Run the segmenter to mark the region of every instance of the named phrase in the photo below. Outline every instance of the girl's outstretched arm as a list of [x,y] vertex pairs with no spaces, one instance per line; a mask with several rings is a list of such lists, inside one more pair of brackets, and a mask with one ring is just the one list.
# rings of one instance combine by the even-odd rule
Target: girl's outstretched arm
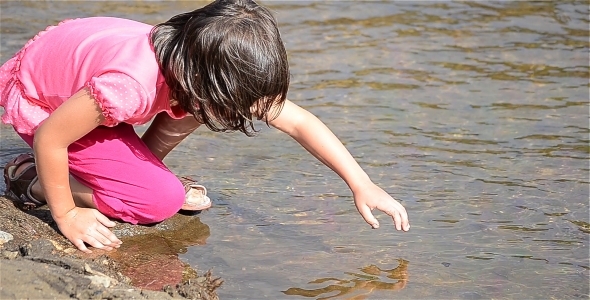
[[95,100],[87,89],[82,89],[61,105],[46,119],[35,133],[33,145],[38,176],[44,195],[52,215],[63,235],[82,251],[91,252],[83,243],[87,243],[94,247],[108,250],[117,246],[122,242],[107,228],[115,226],[113,222],[94,208],[88,208],[94,205],[91,200],[76,204],[73,197],[69,181],[68,154],[67,149],[70,144],[84,136],[104,121],[104,116]]
[[324,123],[308,111],[286,100],[279,115],[269,122],[272,126],[286,133],[293,138],[315,157],[339,175],[346,183],[353,193],[355,204],[359,212],[367,223],[374,228],[378,228],[379,224],[371,211],[376,208],[391,216],[397,230],[407,231],[410,227],[406,210],[402,205],[383,190],[374,184],[343,145]]

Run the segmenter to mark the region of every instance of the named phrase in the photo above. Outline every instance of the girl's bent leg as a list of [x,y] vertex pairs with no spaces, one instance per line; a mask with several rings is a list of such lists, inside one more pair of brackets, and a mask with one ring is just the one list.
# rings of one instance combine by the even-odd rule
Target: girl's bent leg
[[[91,195],[91,207],[95,207],[106,216],[134,224],[146,224],[159,222],[174,215],[181,207],[184,201],[185,191],[179,180],[147,147],[135,132],[132,125],[126,124],[121,124],[115,127],[108,127],[100,126],[79,140],[70,145],[68,149],[69,157],[69,166],[71,175],[81,186],[76,187],[76,182],[71,182],[74,197],[81,200]],[[28,143],[32,145],[32,137],[23,137]]]

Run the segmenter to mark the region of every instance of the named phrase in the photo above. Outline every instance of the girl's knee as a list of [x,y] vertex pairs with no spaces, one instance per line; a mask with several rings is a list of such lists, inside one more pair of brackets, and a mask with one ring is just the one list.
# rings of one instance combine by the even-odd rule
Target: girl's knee
[[153,186],[150,190],[149,195],[145,199],[144,210],[146,215],[152,216],[152,223],[159,222],[171,217],[179,211],[183,204],[185,199],[185,195],[184,188],[180,182],[177,179],[176,182],[170,182],[165,185]]

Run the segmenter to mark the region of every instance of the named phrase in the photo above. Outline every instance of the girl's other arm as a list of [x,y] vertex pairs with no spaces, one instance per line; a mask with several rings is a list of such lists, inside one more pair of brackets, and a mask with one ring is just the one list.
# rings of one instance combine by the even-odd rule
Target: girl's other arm
[[156,116],[147,130],[142,137],[143,141],[154,154],[161,160],[184,139],[201,125],[192,115],[190,115],[182,119],[173,119],[165,112],[161,112]]
[[315,157],[339,175],[346,183],[353,193],[356,207],[366,222],[374,228],[378,228],[379,224],[371,211],[376,208],[391,216],[397,230],[407,231],[410,227],[406,210],[401,204],[380,188],[374,184],[335,135],[329,130],[327,126],[311,113],[291,102],[287,99],[278,117],[268,122],[274,127],[286,133],[293,138]]
[[104,118],[98,105],[87,89],[82,89],[59,107],[44,121],[35,134],[33,145],[38,176],[46,200],[52,215],[63,235],[71,241],[76,247],[85,252],[92,252],[85,247],[85,242],[94,247],[108,249],[118,246],[120,242],[117,238],[107,227],[112,227],[116,224],[95,209],[79,207],[75,204],[69,182],[68,154],[67,149],[70,144],[84,136],[103,122]]

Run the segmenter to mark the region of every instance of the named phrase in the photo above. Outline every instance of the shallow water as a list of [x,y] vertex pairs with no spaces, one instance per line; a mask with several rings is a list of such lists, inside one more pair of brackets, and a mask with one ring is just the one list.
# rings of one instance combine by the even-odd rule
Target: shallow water
[[[260,124],[261,132],[255,139],[235,134],[217,134],[201,129],[166,158],[166,163],[178,174],[193,176],[209,187],[214,206],[198,218],[211,229],[205,245],[191,246],[180,258],[203,271],[209,269],[226,280],[219,292],[222,298],[283,299],[320,298],[438,298],[587,299],[589,295],[589,117],[588,6],[586,1],[419,2],[301,1],[266,1],[276,13],[290,58],[292,82],[289,98],[321,118],[338,135],[374,181],[401,200],[410,213],[412,228],[409,233],[397,233],[383,214],[379,214],[381,229],[371,230],[354,209],[350,192],[342,181],[289,138]],[[0,60],[4,62],[38,31],[65,18],[98,15],[122,16],[153,24],[201,4],[181,2],[1,2]],[[25,147],[6,125],[0,127],[2,163]]]

